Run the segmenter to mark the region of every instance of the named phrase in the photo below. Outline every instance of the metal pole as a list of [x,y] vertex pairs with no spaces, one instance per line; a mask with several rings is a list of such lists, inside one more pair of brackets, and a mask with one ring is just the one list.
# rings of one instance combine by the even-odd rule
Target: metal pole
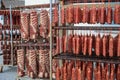
[[49,56],[50,62],[50,80],[52,80],[52,0],[50,0],[50,52]]
[[12,24],[12,15],[11,8],[11,4],[10,7],[10,22],[11,34],[11,63],[13,67],[13,39],[12,38],[13,36],[12,31],[13,33]]
[[[60,3],[58,7],[59,9],[59,26],[61,26],[61,8],[62,2],[60,0]],[[58,30],[59,34],[58,32],[58,36],[62,37],[62,31],[64,30]],[[62,67],[62,60],[59,60],[59,66]],[[62,51],[62,47],[61,49],[62,45],[63,44],[58,45],[60,46],[60,54]]]

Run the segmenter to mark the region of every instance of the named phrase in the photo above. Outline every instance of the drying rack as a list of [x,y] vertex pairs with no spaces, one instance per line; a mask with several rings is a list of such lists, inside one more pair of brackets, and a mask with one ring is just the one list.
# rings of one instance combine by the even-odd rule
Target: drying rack
[[[18,31],[20,26],[21,25],[15,25],[11,22],[13,22],[12,19],[13,9],[12,11],[11,4],[9,8],[10,9],[5,10],[1,10],[1,14],[0,15],[4,15],[3,11],[4,12],[8,12],[7,16],[8,14],[10,17],[10,24],[8,25],[5,24],[3,25],[2,26],[1,32],[3,30],[7,30],[9,29],[4,29],[5,26],[9,26],[10,30],[9,28],[10,34],[10,40],[5,40],[8,41],[10,42],[11,50],[10,48],[11,53],[10,51],[11,55],[11,57],[10,64],[4,64],[0,65],[0,72],[4,71],[3,70],[3,67],[6,66],[11,67],[15,66],[13,60],[14,62],[13,57],[13,45],[14,47],[13,42],[13,29],[17,27]],[[1,40],[1,42],[4,42],[4,40]],[[0,56],[4,55],[2,54],[4,53],[0,54]],[[17,11],[19,11],[18,9]]]
[[[52,8],[57,5],[59,5],[59,3],[52,3],[52,0],[50,0],[50,3],[48,4],[32,5],[28,6],[23,6],[15,7],[15,9],[21,9],[19,10],[29,9],[27,10],[32,9],[38,8],[36,9],[45,8],[50,8],[50,12],[49,10],[50,14],[50,43],[48,43],[44,42],[46,43],[42,42],[43,43],[39,42],[41,43],[31,42],[29,43],[28,41],[28,43],[20,41],[23,42],[15,46],[24,47],[44,47],[50,49],[49,60],[50,58],[50,79],[44,79],[36,78],[31,80],[53,80],[52,77],[52,46],[56,46],[56,44],[52,44]],[[19,77],[17,76],[17,79],[21,79],[19,80],[26,79],[32,79],[28,77],[27,76],[21,77]]]
[[[60,60],[60,66],[62,66],[62,60],[74,60],[87,61],[96,62],[105,63],[109,63],[120,64],[120,57],[104,57],[100,55],[99,57],[95,55],[95,52],[91,52],[94,54],[91,56],[87,55],[85,56],[80,54],[76,55],[75,54],[66,52],[67,53],[63,53],[61,49],[60,48],[60,53],[57,54],[52,57],[54,59]],[[67,24],[66,26],[62,26],[60,23],[61,23],[61,18],[60,20],[61,16],[60,18],[61,15],[59,10],[59,25],[59,26],[54,27],[51,29],[57,30],[59,31],[58,36],[62,37],[61,36],[64,34],[61,32],[65,31],[67,32],[69,30],[78,30],[85,31],[83,30],[98,31],[120,31],[120,25],[118,24],[113,25],[107,24],[108,25],[98,24],[86,24],[86,25],[85,24],[81,25],[83,24],[79,24],[79,26],[74,26],[74,24]],[[80,5],[80,7],[84,5],[83,1],[76,0],[78,1],[76,2],[73,1],[75,0],[69,0],[74,2],[71,3],[75,3],[72,5],[76,6],[74,5]],[[61,4],[62,3],[61,5],[60,3],[60,8],[58,9],[61,9],[61,6],[65,7],[69,6],[69,3],[67,3],[67,0],[62,0]],[[114,0],[111,0],[111,2],[110,1],[109,4],[111,4],[112,8],[115,4],[115,3],[111,3],[112,2],[115,2]],[[90,1],[90,2],[84,4],[89,4],[87,5],[91,7],[92,3],[91,4],[91,0]],[[93,0],[98,3],[93,3],[95,4],[99,4],[100,6],[100,3],[96,1],[99,1],[97,0]],[[109,3],[103,3],[105,4],[103,5],[107,5]],[[105,2],[108,2],[108,0],[105,0]],[[119,5],[120,3],[120,2],[117,2]],[[83,25],[84,25],[85,25],[84,27]],[[64,4],[66,5],[63,5]]]

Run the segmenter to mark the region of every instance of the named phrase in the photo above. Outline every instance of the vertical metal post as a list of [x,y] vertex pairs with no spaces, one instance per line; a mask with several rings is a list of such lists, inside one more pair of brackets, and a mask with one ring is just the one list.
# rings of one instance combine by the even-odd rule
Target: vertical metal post
[[9,10],[10,8],[10,22],[11,34],[11,63],[13,67],[13,36],[12,31],[13,33],[12,24],[12,15],[11,8],[11,4]]
[[52,41],[52,0],[50,0],[50,52],[49,56],[50,62],[50,80],[52,80],[52,44],[53,46]]
[[[59,26],[61,26],[61,2],[62,4],[61,0],[60,3],[58,7],[59,9]],[[59,32],[59,35],[58,36],[62,37],[62,30],[57,31]],[[59,60],[59,65],[61,68],[62,64],[62,60]],[[58,45],[60,46],[60,52],[62,52],[62,47],[61,49],[62,45],[63,44]]]

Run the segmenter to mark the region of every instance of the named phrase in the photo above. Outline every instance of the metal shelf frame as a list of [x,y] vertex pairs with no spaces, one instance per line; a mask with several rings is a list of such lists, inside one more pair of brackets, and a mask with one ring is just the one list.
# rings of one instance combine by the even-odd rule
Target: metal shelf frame
[[92,56],[86,55],[82,55],[80,54],[76,55],[72,53],[66,53],[68,52],[64,53],[60,53],[58,54],[53,56],[53,59],[57,59],[70,60],[76,60],[87,61],[96,62],[105,63],[109,63],[120,64],[120,57],[111,57],[105,56],[107,57],[102,56],[90,55]]
[[109,25],[105,26],[96,26],[90,25],[92,26],[63,26],[53,27],[53,29],[60,30],[110,30],[119,31],[120,29],[120,25],[112,26]]

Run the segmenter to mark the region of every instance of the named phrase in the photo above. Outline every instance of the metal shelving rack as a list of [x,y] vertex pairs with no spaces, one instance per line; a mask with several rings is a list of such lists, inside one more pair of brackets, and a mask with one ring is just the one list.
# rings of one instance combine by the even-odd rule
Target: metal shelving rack
[[[20,27],[20,25],[13,25],[12,22],[12,11],[11,4],[8,10],[5,11],[8,11],[10,16],[10,25],[5,25],[7,24],[3,25],[2,26],[2,27],[7,26],[11,27],[10,28],[10,42],[11,50],[10,48],[11,53],[10,51],[11,54],[11,57],[10,64],[4,64],[0,65],[0,72],[4,71],[3,70],[3,67],[6,66],[11,67],[15,66],[13,60],[13,28],[18,27]],[[0,55],[0,56],[4,54],[3,53]],[[3,42],[5,40],[0,41]],[[1,11],[2,11],[2,10],[1,9]],[[3,11],[4,11],[4,10],[3,9]],[[2,32],[2,29],[1,30]]]
[[[99,56],[99,57],[94,55],[90,56],[86,55],[86,56],[80,54],[78,55],[74,55],[76,54],[65,52],[67,53],[60,52],[62,53],[59,53],[55,55],[52,57],[53,59],[62,60],[74,60],[87,61],[96,62],[105,63],[109,63],[120,64],[120,57],[107,57]],[[68,24],[67,26],[62,26],[60,25],[56,27],[53,27],[53,29],[60,31],[67,30],[65,31],[70,30],[101,30],[106,31],[104,30],[109,31],[113,31],[111,30],[115,31],[119,31],[120,29],[120,25],[119,24],[115,25],[117,24],[113,25],[107,25],[109,24],[105,25],[101,25],[103,24],[98,25],[94,24],[87,24],[87,26],[83,26],[83,25],[76,26],[72,25],[72,26]],[[83,5],[85,4],[83,3],[78,3],[79,6]],[[88,4],[90,7],[92,3],[90,4],[91,3],[85,3],[86,4]],[[108,3],[111,4],[113,6],[116,4]],[[65,7],[69,5],[66,3],[68,5],[64,5]],[[103,4],[106,5],[107,5],[107,3]],[[64,1],[66,0],[61,0]],[[111,1],[114,2],[116,1]],[[95,54],[94,51],[93,53]],[[96,4],[98,4],[97,2]],[[61,32],[60,34],[62,34]],[[119,3],[120,5],[120,2]],[[76,6],[76,3],[75,4]]]
[[[35,5],[25,6],[16,7],[16,8],[21,10],[22,9],[28,9],[41,8],[50,8],[50,12],[49,10],[50,14],[50,43],[40,43],[36,44],[28,43],[22,43],[15,46],[29,47],[27,46],[39,47],[37,46],[42,47],[46,46],[44,47],[48,47],[49,50],[50,48],[49,60],[50,58],[50,79],[39,79],[41,78],[37,79],[33,79],[31,80],[53,80],[52,77],[52,50],[53,46],[56,46],[56,44],[52,44],[52,8],[60,3],[52,3],[52,0],[50,0],[50,3],[48,4]],[[32,78],[30,78],[25,76],[26,77],[18,77],[16,78],[21,80],[22,79],[30,79]]]

